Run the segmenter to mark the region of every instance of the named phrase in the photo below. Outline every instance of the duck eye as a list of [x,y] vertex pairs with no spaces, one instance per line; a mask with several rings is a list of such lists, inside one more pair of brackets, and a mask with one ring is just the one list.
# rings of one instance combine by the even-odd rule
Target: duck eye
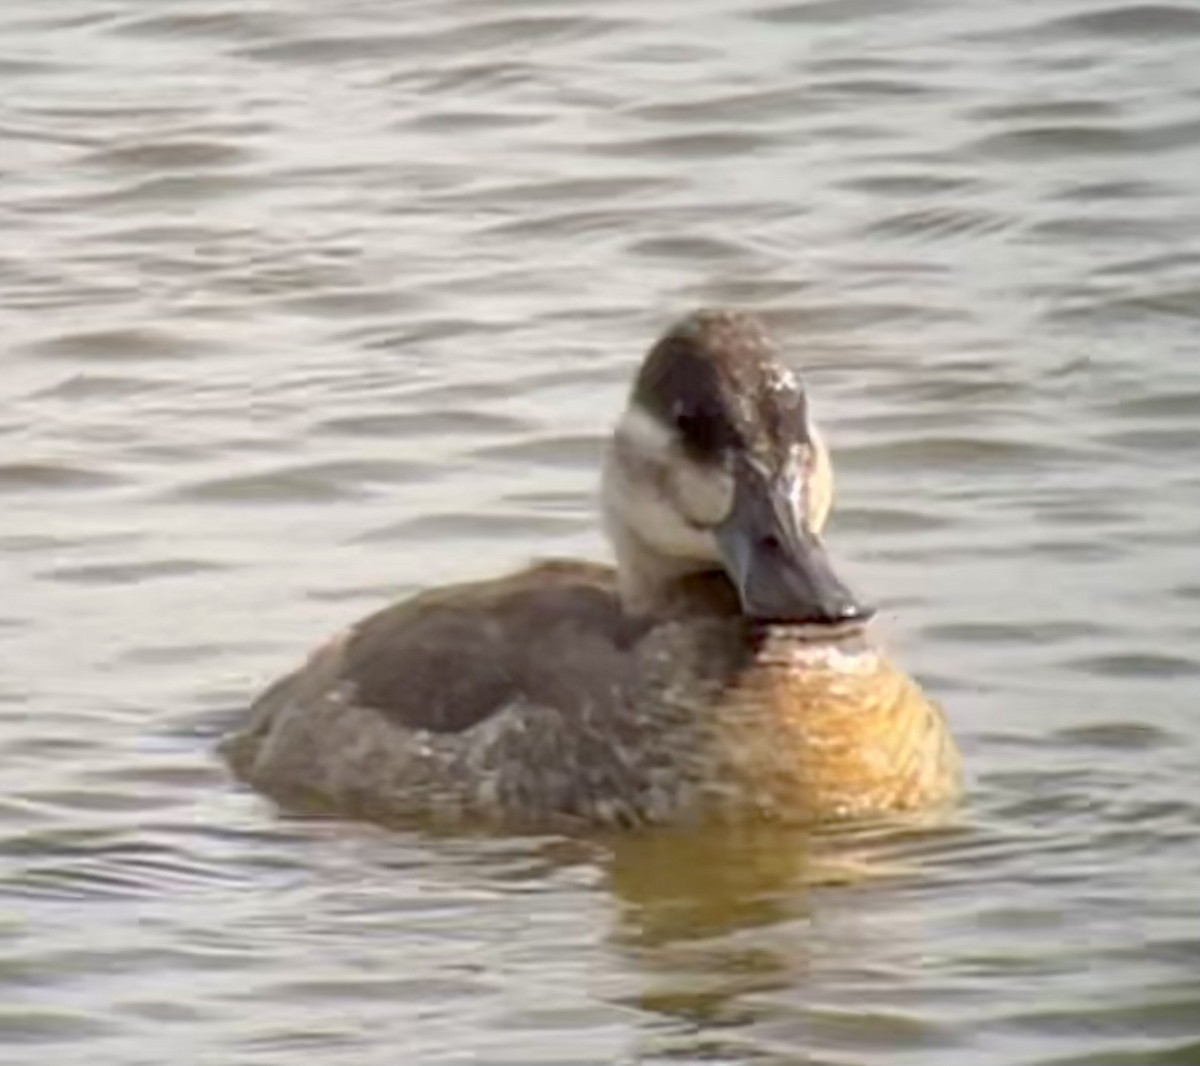
[[707,441],[709,435],[706,421],[702,415],[692,412],[680,412],[675,416],[674,423],[685,446],[691,448],[701,448]]
[[679,411],[673,419],[685,452],[695,459],[706,462],[719,462],[731,444],[731,433],[727,423],[719,414],[701,409]]

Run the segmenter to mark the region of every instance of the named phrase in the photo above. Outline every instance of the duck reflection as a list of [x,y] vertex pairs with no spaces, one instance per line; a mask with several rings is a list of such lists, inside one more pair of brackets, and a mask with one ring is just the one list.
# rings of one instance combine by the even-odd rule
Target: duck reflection
[[[617,913],[609,941],[640,980],[640,987],[620,997],[624,1004],[668,1023],[650,1036],[654,1056],[717,1057],[735,1050],[740,1062],[748,1054],[738,1030],[772,1013],[779,999],[771,994],[819,983],[828,965],[829,935],[812,936],[815,913],[827,889],[838,887],[841,900],[846,890],[886,889],[917,875],[919,867],[905,857],[924,850],[914,844],[942,834],[950,815],[870,823],[817,832],[781,826],[694,830],[678,829],[613,838],[607,873]],[[854,924],[837,934],[854,938]]]

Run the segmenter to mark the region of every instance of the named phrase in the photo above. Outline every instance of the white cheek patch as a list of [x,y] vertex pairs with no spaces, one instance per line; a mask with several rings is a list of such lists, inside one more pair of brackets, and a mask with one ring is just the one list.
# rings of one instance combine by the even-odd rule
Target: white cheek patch
[[636,478],[655,483],[659,492],[667,498],[662,502],[679,512],[675,520],[688,525],[712,526],[725,519],[732,505],[734,488],[731,475],[720,467],[702,465],[690,460],[680,447],[676,432],[651,415],[636,408],[630,408],[622,417],[616,431],[617,448],[623,467]]
[[727,517],[732,506],[734,495],[734,484],[732,476],[722,468],[699,466],[683,457],[676,457],[668,472],[669,482],[678,507],[688,521],[697,525],[714,526]]
[[725,516],[732,500],[732,481],[720,471],[707,471],[688,460],[679,449],[674,430],[648,414],[632,407],[621,419],[615,431],[612,480],[605,490],[612,496],[607,505],[618,513],[620,522],[645,543],[664,555],[683,560],[709,561],[717,559],[717,547],[709,530],[700,527],[716,524]]
[[636,407],[631,407],[623,414],[615,430],[615,441],[623,462],[651,463],[666,464],[671,454],[675,440],[674,431],[648,413]]
[[812,465],[807,478],[808,485],[806,494],[807,517],[811,528],[819,534],[824,526],[832,505],[834,488],[832,469],[827,449],[821,436],[814,425],[810,424],[809,435],[813,452]]
[[630,528],[645,543],[661,554],[678,560],[713,561],[718,559],[717,547],[711,532],[691,524],[682,517],[678,509],[668,504],[663,496],[637,493],[626,499],[623,509],[623,518]]

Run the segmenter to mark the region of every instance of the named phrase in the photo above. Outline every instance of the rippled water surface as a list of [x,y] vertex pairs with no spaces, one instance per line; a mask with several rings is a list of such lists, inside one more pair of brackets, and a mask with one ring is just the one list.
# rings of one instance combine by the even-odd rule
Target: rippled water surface
[[[561,0],[161,0],[45,0],[0,7],[0,748],[0,1059],[16,1063],[705,1063],[1195,1065],[1200,1055],[1200,13],[1192,0],[1140,4],[1106,0],[725,0],[584,4]],[[879,601],[888,641],[947,707],[970,766],[970,803],[951,825],[865,830],[847,838],[659,834],[615,841],[431,836],[286,817],[230,783],[211,751],[214,738],[255,691],[330,630],[420,584],[494,573],[542,553],[602,554],[592,498],[599,446],[642,350],[675,313],[713,302],[763,308],[807,378],[835,451],[841,497],[831,538],[854,583]]]

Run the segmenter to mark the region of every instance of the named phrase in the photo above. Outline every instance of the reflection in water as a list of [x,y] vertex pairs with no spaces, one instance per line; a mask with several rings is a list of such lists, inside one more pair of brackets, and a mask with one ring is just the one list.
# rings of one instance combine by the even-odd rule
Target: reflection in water
[[639,991],[625,1002],[669,1023],[645,1048],[649,1054],[666,1056],[719,1052],[726,1040],[718,1034],[755,1018],[753,995],[802,982],[805,970],[804,929],[808,913],[806,892],[813,869],[812,841],[800,832],[763,830],[759,832],[706,832],[679,830],[614,841],[608,883],[618,907],[612,942],[638,974]]
[[[0,4],[0,323],[5,345],[0,391],[0,912],[0,1039],[12,1060],[127,1066],[189,1056],[213,1063],[355,1062],[356,1066],[596,1066],[651,1059],[907,1066],[1187,1066],[1200,1061],[1200,727],[1196,718],[1200,368],[1195,356],[1200,287],[1200,8],[1191,0],[1008,0],[959,4],[903,0],[612,0],[357,0],[353,3],[60,0]],[[595,459],[648,335],[697,303],[747,305],[766,313],[807,382],[839,462],[839,501],[828,536],[852,583],[882,605],[877,627],[947,712],[965,753],[969,802],[958,827],[881,828],[836,842],[767,831],[740,839],[656,836],[605,843],[458,838],[289,820],[230,785],[212,756],[213,722],[291,664],[298,649],[412,588],[512,570],[536,555],[599,555]]]
[[[771,992],[793,1000],[827,979],[828,934],[817,927],[823,894],[830,891],[865,893],[922,878],[919,857],[936,855],[937,842],[951,830],[951,816],[946,814],[815,833],[781,827],[661,831],[611,840],[606,882],[617,907],[611,943],[637,974],[638,991],[619,1000],[667,1023],[644,1047],[647,1054],[666,1058],[747,1053],[746,1037],[737,1030],[778,1014]],[[868,938],[856,945],[842,941],[836,951],[868,963],[873,953]],[[839,938],[855,939],[853,924],[840,927]]]

